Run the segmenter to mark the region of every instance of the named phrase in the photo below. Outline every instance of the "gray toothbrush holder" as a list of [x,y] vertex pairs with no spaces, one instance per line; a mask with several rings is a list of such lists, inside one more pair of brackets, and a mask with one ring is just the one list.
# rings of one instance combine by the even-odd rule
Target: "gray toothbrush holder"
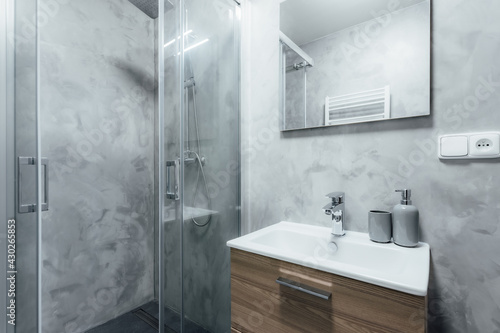
[[390,212],[384,211],[375,210],[371,210],[368,215],[369,236],[372,241],[380,243],[390,243],[392,236],[392,216]]

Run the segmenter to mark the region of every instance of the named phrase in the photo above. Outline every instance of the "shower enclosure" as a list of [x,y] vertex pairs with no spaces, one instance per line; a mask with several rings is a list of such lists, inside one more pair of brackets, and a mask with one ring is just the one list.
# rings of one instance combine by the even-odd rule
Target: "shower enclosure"
[[234,0],[85,0],[1,0],[6,9],[7,71],[7,183],[5,188],[8,218],[15,222],[16,256],[16,326],[6,324],[5,332],[110,332],[117,326],[120,332],[230,332],[229,252],[225,241],[239,236],[239,6]]

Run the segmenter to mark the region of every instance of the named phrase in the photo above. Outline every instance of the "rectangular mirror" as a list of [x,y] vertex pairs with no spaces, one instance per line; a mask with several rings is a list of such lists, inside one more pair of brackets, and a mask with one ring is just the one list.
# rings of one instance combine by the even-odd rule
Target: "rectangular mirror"
[[430,115],[430,0],[283,0],[280,5],[280,39],[281,131]]

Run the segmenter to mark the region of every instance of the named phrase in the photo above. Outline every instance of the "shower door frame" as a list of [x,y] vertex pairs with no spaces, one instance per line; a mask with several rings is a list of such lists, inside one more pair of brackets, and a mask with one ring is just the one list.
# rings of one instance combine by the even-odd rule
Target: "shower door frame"
[[[16,172],[15,103],[15,0],[0,0],[0,102],[0,136],[0,189],[0,214],[1,218],[0,225],[0,264],[2,275],[2,280],[0,290],[0,306],[6,309],[10,299],[15,299],[15,296],[8,298],[7,269],[7,225],[9,220],[16,220],[17,215],[16,205],[17,201],[16,190],[17,179]],[[8,323],[7,317],[4,314],[0,319],[0,330],[7,333],[14,333],[16,330],[16,326]],[[19,313],[16,302],[15,322],[17,323],[19,319]]]
[[[157,200],[158,208],[158,223],[157,227],[158,233],[158,250],[157,254],[158,262],[158,297],[159,311],[158,320],[159,324],[158,333],[165,333],[165,321],[166,295],[165,284],[166,280],[165,259],[165,240],[164,209],[166,202],[167,168],[166,164],[170,156],[166,157],[165,148],[165,62],[165,4],[164,0],[158,0],[157,39],[157,53],[158,97],[157,120],[156,128],[158,135],[157,147],[158,161],[158,196]],[[178,46],[178,62],[176,63],[178,75],[175,79],[179,89],[177,97],[179,102],[178,119],[179,134],[176,145],[178,149],[177,154],[182,160],[184,148],[184,116],[185,109],[183,96],[184,92],[183,86],[184,78],[184,38],[178,38],[178,41],[173,44]],[[180,233],[180,262],[181,268],[180,285],[181,291],[184,289],[182,276],[183,268],[183,237],[184,201],[184,163],[180,163],[174,168],[178,168],[178,183],[174,185],[179,198],[168,199],[174,201],[175,209],[175,223],[181,224]],[[178,8],[175,7],[177,19],[173,24],[178,24],[175,35],[183,36],[185,19],[185,0],[178,0]],[[180,303],[180,333],[184,332],[184,309],[183,296],[181,292]]]
[[[8,55],[9,51],[7,47],[8,26],[7,19],[8,13],[7,0],[0,0],[0,101],[2,101],[0,107],[0,133],[2,133],[0,140],[0,186],[3,190],[0,193],[0,213],[1,217],[0,228],[0,265],[3,278],[2,279],[0,290],[0,305],[3,309],[7,309],[7,284],[5,279],[6,275],[6,260],[7,248],[6,244],[7,238],[7,231],[6,222],[10,213],[7,208],[7,184],[8,180],[7,165],[7,159],[9,147],[7,143],[7,114],[9,109],[7,97],[8,97],[8,87],[12,80],[12,75],[9,71],[8,62]],[[7,331],[7,323],[6,316],[0,316],[0,330]]]
[[164,114],[165,96],[165,84],[164,47],[165,13],[163,0],[158,0],[158,15],[156,27],[157,33],[157,75],[158,79],[157,94],[157,113],[156,117],[157,121],[155,125],[158,133],[157,149],[158,159],[157,163],[158,173],[158,180],[157,178],[158,187],[157,208],[158,212],[157,238],[158,244],[157,250],[158,270],[157,275],[158,287],[158,324],[159,322],[158,333],[165,333],[164,305],[165,307],[164,294],[165,275],[164,271],[163,254],[165,244],[164,237],[164,222],[165,191],[164,187],[165,179],[165,155],[164,151],[165,131],[164,126],[165,118]]

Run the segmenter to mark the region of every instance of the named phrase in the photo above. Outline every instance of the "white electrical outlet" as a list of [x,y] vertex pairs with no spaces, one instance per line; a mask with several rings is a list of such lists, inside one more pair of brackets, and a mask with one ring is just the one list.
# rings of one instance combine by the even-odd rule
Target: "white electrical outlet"
[[496,133],[485,133],[483,134],[471,135],[469,138],[469,155],[479,157],[498,157],[500,154],[500,135]]
[[489,132],[487,133],[478,133],[458,134],[441,136],[439,139],[439,159],[475,159],[496,158],[500,158],[500,132]]

